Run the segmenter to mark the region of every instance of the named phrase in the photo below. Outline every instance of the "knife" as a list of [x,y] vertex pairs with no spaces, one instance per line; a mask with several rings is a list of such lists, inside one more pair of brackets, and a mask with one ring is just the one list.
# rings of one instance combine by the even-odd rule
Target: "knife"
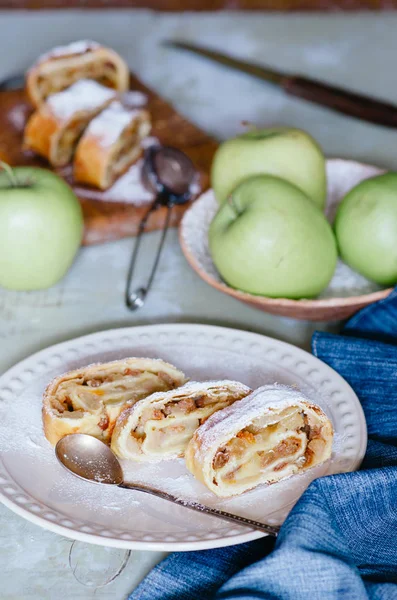
[[299,75],[285,73],[271,68],[233,58],[213,50],[181,41],[165,41],[164,45],[171,48],[181,49],[209,59],[217,63],[274,84],[280,87],[288,94],[328,108],[340,113],[362,120],[388,127],[397,128],[397,107],[393,105],[379,100],[322,82]]

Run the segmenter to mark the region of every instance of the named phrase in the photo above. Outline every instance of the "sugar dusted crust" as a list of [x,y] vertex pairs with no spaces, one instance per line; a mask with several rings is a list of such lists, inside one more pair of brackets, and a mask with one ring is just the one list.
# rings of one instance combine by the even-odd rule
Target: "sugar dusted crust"
[[71,160],[77,141],[89,122],[93,118],[114,100],[116,96],[115,92],[91,80],[80,80],[69,88],[52,96],[35,111],[28,121],[24,134],[24,147],[44,156],[54,166],[63,166]]
[[62,58],[68,56],[83,54],[94,50],[100,48],[100,44],[92,40],[81,40],[73,42],[66,45],[54,47],[51,50],[40,55],[36,61],[34,67],[45,62],[50,59],[58,58]]
[[304,471],[327,460],[331,455],[332,448],[333,430],[331,423],[320,407],[312,403],[302,394],[294,389],[279,385],[269,385],[260,388],[248,396],[210,417],[195,433],[186,450],[185,456],[188,469],[215,494],[221,497],[228,497],[242,493],[262,483],[272,483]]
[[53,446],[63,436],[72,433],[87,433],[109,443],[116,420],[123,408],[156,391],[172,389],[184,384],[186,379],[183,373],[174,366],[159,359],[137,358],[129,358],[122,360],[95,364],[60,375],[48,385],[43,397],[42,415],[44,431],[47,438]]
[[187,444],[197,427],[215,412],[224,408],[246,396],[251,390],[246,386],[238,382],[226,380],[217,381],[188,383],[178,389],[167,392],[155,393],[123,411],[117,421],[112,438],[112,450],[121,458],[133,460],[140,462],[157,462],[162,460],[175,458],[183,455]]
[[133,163],[137,161],[142,153],[141,141],[150,133],[151,123],[149,112],[143,109],[125,109],[119,101],[113,103],[90,122],[77,147],[74,163],[74,177],[76,181],[95,186],[103,190],[109,188],[119,176],[125,173]]
[[83,40],[78,42],[74,42],[68,45],[55,48],[40,57],[27,73],[26,78],[26,87],[29,98],[34,106],[38,107],[50,95],[61,91],[81,79],[94,79],[104,85],[123,93],[128,89],[129,77],[128,67],[124,60],[114,51],[95,42]]

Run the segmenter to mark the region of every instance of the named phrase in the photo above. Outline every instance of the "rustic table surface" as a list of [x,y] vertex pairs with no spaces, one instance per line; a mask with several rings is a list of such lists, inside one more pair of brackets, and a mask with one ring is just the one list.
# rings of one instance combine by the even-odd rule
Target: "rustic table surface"
[[[210,45],[246,57],[374,94],[384,99],[397,101],[397,82],[393,75],[395,66],[397,14],[323,15],[285,15],[249,13],[189,14],[157,14],[146,11],[59,12],[0,12],[0,78],[23,71],[41,51],[72,39],[93,38],[114,47],[127,58],[130,66],[145,82],[174,103],[180,111],[204,129],[220,138],[225,138],[242,130],[241,121],[246,120],[259,124],[288,124],[306,128],[319,140],[328,155],[353,158],[397,169],[396,133],[339,116],[297,100],[290,99],[265,84],[160,47],[160,40],[179,37]],[[130,239],[101,246],[84,248],[66,278],[51,290],[32,293],[16,293],[0,290],[0,372],[32,353],[51,344],[100,329],[158,322],[201,322],[247,329],[273,336],[307,348],[314,328],[337,330],[338,324],[316,324],[273,317],[241,304],[209,287],[190,270],[179,248],[176,232],[171,231],[155,283],[145,307],[135,314],[128,313],[123,304],[124,281],[132,244]],[[124,599],[162,555],[158,552],[134,552],[126,569],[114,583],[96,590],[77,583],[67,564],[70,541],[33,525],[0,506],[0,559],[2,600],[91,599]],[[81,566],[88,570],[93,563],[106,564],[107,557],[101,547],[81,548]],[[158,234],[148,234],[146,244],[156,241]]]

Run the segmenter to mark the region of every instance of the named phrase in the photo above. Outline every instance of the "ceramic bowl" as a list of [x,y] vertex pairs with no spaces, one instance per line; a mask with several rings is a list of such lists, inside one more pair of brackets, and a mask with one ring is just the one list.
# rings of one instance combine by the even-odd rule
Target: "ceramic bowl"
[[[212,261],[208,244],[208,228],[218,208],[212,189],[208,190],[197,200],[185,214],[180,225],[180,241],[183,252],[190,265],[203,280],[216,289],[258,309],[272,314],[299,319],[314,321],[322,321],[341,320],[349,317],[359,310],[371,303],[383,299],[391,292],[392,288],[384,289],[360,275],[339,260],[333,277],[328,287],[315,299],[294,300],[283,298],[271,298],[243,292],[228,286],[222,279]],[[348,191],[361,181],[384,172],[381,168],[353,161],[335,158],[327,160],[327,173],[328,189],[327,193],[326,216],[332,223],[338,204]]]

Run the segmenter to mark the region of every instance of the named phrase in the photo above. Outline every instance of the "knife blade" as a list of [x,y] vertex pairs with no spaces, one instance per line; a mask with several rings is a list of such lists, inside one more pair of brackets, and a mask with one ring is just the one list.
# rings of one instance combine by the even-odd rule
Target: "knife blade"
[[169,40],[163,44],[171,48],[184,50],[217,63],[279,86],[289,95],[297,97],[351,117],[386,127],[397,128],[397,106],[380,100],[323,82],[300,75],[286,73],[272,68],[234,58],[214,50],[177,40]]

